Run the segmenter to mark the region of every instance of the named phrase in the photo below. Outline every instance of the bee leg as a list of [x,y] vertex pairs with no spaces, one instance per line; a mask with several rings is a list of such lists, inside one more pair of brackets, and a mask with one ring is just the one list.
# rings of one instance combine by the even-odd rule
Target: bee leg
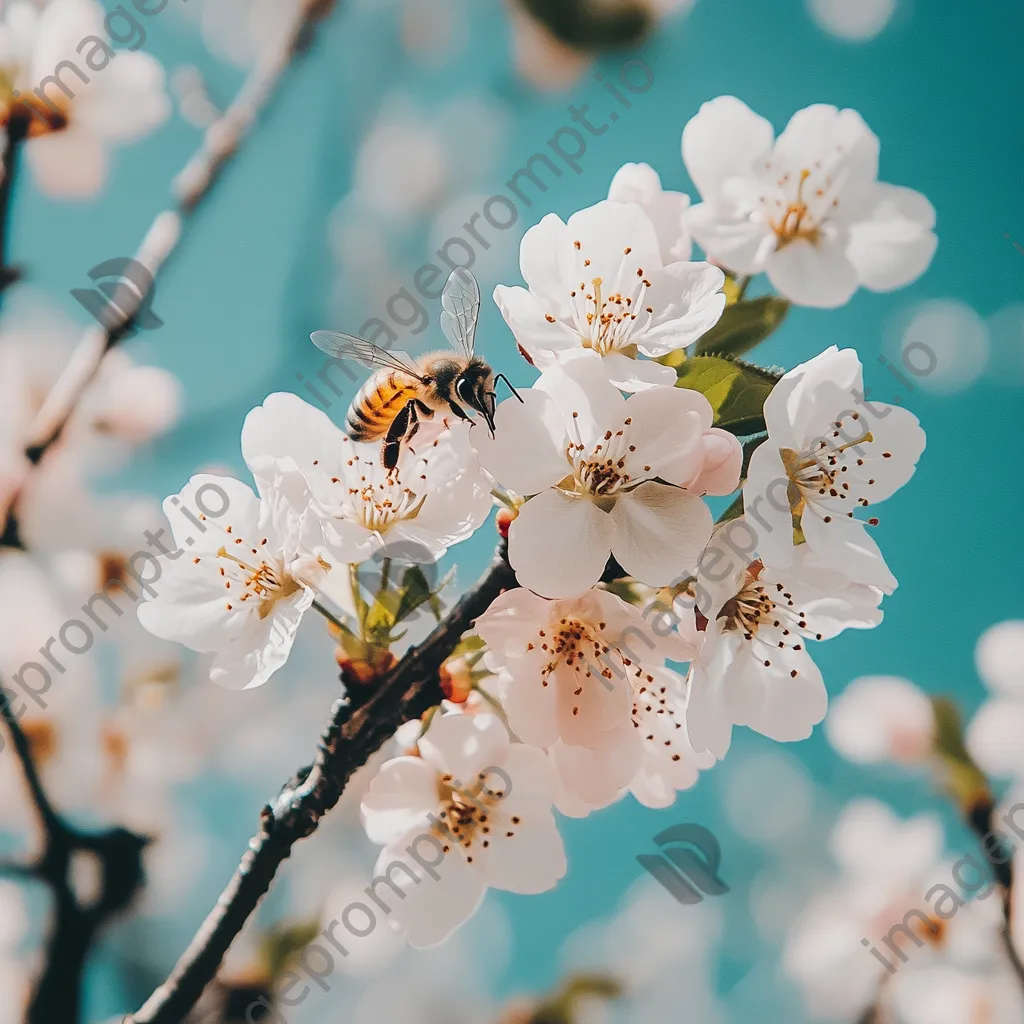
[[409,425],[404,437],[404,442],[408,443],[418,431],[421,419],[430,419],[433,415],[433,410],[418,399],[412,399],[406,406],[409,411]]
[[512,385],[508,379],[503,373],[498,373],[495,378],[495,382],[501,380],[506,384],[513,396],[517,398],[522,404],[524,401],[516,390]]
[[389,428],[382,446],[382,463],[390,473],[394,473],[399,459],[402,442],[408,433],[415,400],[410,400],[396,415]]
[[461,408],[461,407],[454,402],[450,402],[449,405],[451,411],[458,419],[465,420],[469,420],[470,418]]

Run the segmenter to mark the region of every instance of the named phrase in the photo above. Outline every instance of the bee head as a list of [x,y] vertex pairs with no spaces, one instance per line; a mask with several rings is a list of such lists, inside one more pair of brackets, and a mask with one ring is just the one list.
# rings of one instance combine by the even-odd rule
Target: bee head
[[480,361],[473,360],[455,381],[455,393],[461,403],[468,408],[478,412],[483,418],[492,437],[494,436],[494,416],[495,408],[494,375],[490,367]]

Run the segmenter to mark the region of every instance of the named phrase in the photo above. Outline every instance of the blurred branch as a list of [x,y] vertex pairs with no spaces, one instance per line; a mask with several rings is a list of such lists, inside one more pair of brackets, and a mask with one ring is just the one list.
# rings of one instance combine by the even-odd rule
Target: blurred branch
[[961,716],[957,706],[950,698],[936,697],[932,701],[936,724],[935,752],[941,783],[956,804],[964,821],[980,840],[985,858],[990,865],[1001,892],[1003,909],[1001,936],[1009,961],[1024,986],[1024,967],[1012,937],[1011,926],[1014,881],[1011,850],[1003,843],[991,850],[995,801],[988,778],[972,757],[965,743]]
[[[255,67],[226,111],[206,130],[202,144],[173,181],[174,204],[155,217],[134,257],[151,274],[151,284],[140,293],[131,288],[119,288],[118,303],[125,315],[113,326],[93,325],[85,331],[64,370],[47,397],[32,426],[26,456],[36,466],[61,437],[84,391],[94,378],[105,355],[133,330],[135,318],[146,308],[159,274],[178,246],[194,212],[205,199],[268,104],[294,57],[309,45],[316,23],[328,14],[334,0],[302,0],[277,46]],[[3,543],[19,547],[14,499]]]
[[336,805],[350,778],[403,723],[421,715],[444,699],[438,671],[464,633],[502,591],[518,586],[501,542],[488,572],[462,597],[422,644],[410,649],[376,686],[369,686],[336,703],[320,741],[314,765],[299,770],[284,787],[276,800],[263,809],[259,830],[225,890],[166,981],[125,1024],[178,1024],[194,1005],[215,975],[226,951],[270,887],[278,869],[298,841],[314,833],[323,817]]
[[[53,895],[53,920],[43,960],[44,968],[37,980],[25,1024],[75,1024],[80,1019],[82,978],[87,957],[95,935],[107,921],[130,903],[143,881],[142,852],[149,840],[119,827],[91,835],[69,825],[53,808],[42,785],[29,742],[10,703],[7,693],[0,685],[0,715],[12,739],[43,834],[43,849],[37,861],[27,865],[0,865],[0,871],[42,881],[50,887]],[[73,859],[79,853],[91,853],[99,862],[100,888],[98,897],[86,907],[77,900],[71,879]]]

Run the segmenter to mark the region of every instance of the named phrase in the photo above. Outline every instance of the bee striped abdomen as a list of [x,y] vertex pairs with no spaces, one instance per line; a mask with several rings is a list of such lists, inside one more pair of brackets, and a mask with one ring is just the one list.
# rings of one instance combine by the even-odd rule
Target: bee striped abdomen
[[350,405],[346,419],[346,430],[352,439],[358,441],[370,441],[384,437],[394,419],[411,398],[417,397],[418,389],[415,381],[393,370],[381,370],[372,376],[362,387]]

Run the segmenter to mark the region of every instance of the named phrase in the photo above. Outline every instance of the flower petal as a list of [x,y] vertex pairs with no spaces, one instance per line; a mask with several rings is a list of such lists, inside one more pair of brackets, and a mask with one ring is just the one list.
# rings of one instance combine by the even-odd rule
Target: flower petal
[[363,825],[371,842],[385,844],[406,835],[411,829],[424,825],[428,813],[435,812],[440,804],[437,787],[437,772],[432,765],[420,757],[402,756],[386,761],[373,778],[362,799],[360,806]]

